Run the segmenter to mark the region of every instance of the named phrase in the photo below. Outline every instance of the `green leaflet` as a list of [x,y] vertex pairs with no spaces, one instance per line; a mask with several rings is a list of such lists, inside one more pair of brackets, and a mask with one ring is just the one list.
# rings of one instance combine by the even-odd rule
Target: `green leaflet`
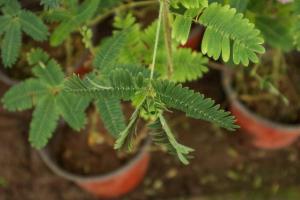
[[139,105],[134,112],[131,117],[129,123],[125,129],[120,133],[115,143],[114,148],[115,149],[120,149],[125,147],[126,150],[130,152],[133,148],[133,139],[137,134],[137,129],[136,129],[139,117],[140,110],[140,106],[142,105]]
[[21,27],[22,25],[22,30],[26,33],[32,38],[37,41],[43,41],[47,39],[48,34],[48,30],[47,26],[43,23],[41,19],[39,19],[36,15],[31,12],[25,11],[21,11],[20,16],[19,14],[20,19]]
[[0,36],[4,33],[9,26],[11,18],[10,16],[0,16]]
[[178,157],[181,162],[186,165],[189,164],[188,158],[188,154],[193,151],[195,151],[193,149],[178,143],[175,138],[173,133],[172,132],[165,119],[162,115],[159,115],[159,117],[154,123],[150,124],[149,128],[151,129],[150,133],[154,142],[154,143],[165,146],[167,149],[169,153],[174,154]]
[[182,44],[185,44],[188,39],[191,28],[192,22],[193,22],[193,18],[199,14],[199,9],[189,9],[182,15],[177,15],[175,18],[173,25],[172,33],[172,37],[174,38]]
[[174,68],[174,72],[171,78],[172,81],[179,82],[183,82],[195,80],[202,77],[204,73],[208,72],[208,68],[204,65],[206,65],[208,61],[208,59],[201,54],[196,52],[192,52],[192,50],[187,48],[179,48],[174,52],[173,56]]
[[104,42],[105,43],[101,45],[99,50],[97,51],[93,64],[96,68],[101,69],[107,68],[109,69],[116,61],[116,59],[121,51],[126,41],[128,34],[129,31],[127,30],[123,30],[111,38],[110,38]]
[[38,104],[35,109],[33,113],[33,117],[30,126],[29,140],[32,146],[38,149],[42,148],[47,144],[49,139],[52,135],[57,125],[57,123],[59,118],[59,114],[56,108],[56,102],[54,97],[50,96],[45,96]]
[[29,64],[30,65],[35,65],[41,62],[43,63],[47,63],[48,62],[50,57],[49,56],[48,54],[41,49],[39,48],[35,48],[37,49],[31,49],[29,53],[27,55],[27,61]]
[[38,65],[34,67],[32,71],[33,71],[34,75],[40,78],[41,82],[43,82],[51,86],[57,86],[61,84],[63,82],[64,78],[64,74],[61,68],[57,62],[53,59],[46,63],[47,64],[42,63],[36,64]]
[[4,108],[10,111],[20,111],[32,108],[38,101],[41,97],[42,96],[48,93],[48,89],[45,85],[41,84],[39,80],[35,79],[29,79],[24,82],[19,83],[19,84],[12,87],[9,91],[5,93],[4,97],[2,99],[2,103],[4,104]]
[[85,97],[79,97],[79,98],[73,94],[68,93],[64,92],[62,92],[58,95],[57,100],[57,105],[59,112],[62,116],[65,121],[75,130],[78,131],[83,128],[86,123],[86,117],[85,110],[89,104],[90,103],[90,99]]
[[126,126],[125,124],[125,120],[120,102],[121,101],[114,97],[108,97],[99,95],[97,100],[96,101],[96,105],[101,117],[102,121],[103,121],[106,128],[116,139],[125,128]]
[[11,67],[16,61],[19,55],[20,50],[21,46],[21,26],[18,20],[15,20],[11,22],[8,28],[6,29],[4,37],[2,42],[1,49],[1,54],[3,63],[5,66],[6,67]]
[[72,14],[71,12],[71,17],[66,20],[63,20],[59,26],[57,27],[53,33],[50,38],[50,44],[53,46],[57,46],[61,44],[69,35],[72,32],[77,29],[80,25],[88,20],[94,15],[98,8],[99,2],[101,0],[87,0],[79,6],[79,8],[75,10],[74,9]]
[[[223,59],[226,63],[229,59],[232,52],[233,58],[233,62],[237,64],[241,63],[246,66],[249,64],[249,61],[258,62],[258,58],[256,53],[263,54],[265,50],[262,44],[264,41],[260,36],[259,30],[255,29],[254,24],[250,23],[248,19],[244,18],[242,14],[239,13],[237,14],[235,9],[232,9],[228,6],[222,6],[216,3],[212,3],[205,9],[199,19],[199,22],[207,27],[203,39],[201,49],[203,54],[206,54],[210,57],[217,59],[222,55]],[[230,44],[231,40],[233,43],[233,48],[234,49],[230,50]]]
[[117,69],[111,73],[108,80],[109,84],[104,84],[102,79],[98,77],[87,77],[82,81],[78,76],[74,75],[67,80],[64,85],[66,91],[71,92],[75,94],[86,96],[86,95],[91,97],[98,98],[99,95],[110,96],[115,96],[120,99],[127,100],[131,99],[137,90],[137,86],[134,81],[134,79],[129,72],[125,70]]
[[214,101],[208,98],[204,98],[204,96],[189,89],[168,81],[154,81],[152,84],[154,88],[159,99],[168,107],[176,109],[186,113],[187,116],[197,119],[205,120],[216,124],[229,130],[234,130],[239,127],[235,123],[235,118],[229,114],[231,113],[225,111],[221,109],[219,105],[215,105]]

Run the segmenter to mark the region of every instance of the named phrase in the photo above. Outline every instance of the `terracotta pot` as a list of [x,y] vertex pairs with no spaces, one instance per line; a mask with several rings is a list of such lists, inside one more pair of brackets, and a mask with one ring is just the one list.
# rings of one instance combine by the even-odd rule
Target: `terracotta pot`
[[259,116],[249,109],[239,101],[237,95],[232,87],[232,80],[233,72],[225,70],[223,73],[223,86],[225,90],[227,96],[230,102],[230,108],[232,113],[236,116],[238,125],[240,125],[244,132],[248,134],[252,139],[252,144],[256,147],[264,149],[278,149],[283,148],[288,146],[297,140],[300,135],[300,125],[293,125],[281,124]]
[[150,144],[150,140],[146,141],[141,147],[138,153],[130,160],[123,166],[118,169],[106,174],[93,175],[87,176],[75,174],[67,170],[60,166],[55,156],[55,152],[52,147],[55,147],[60,141],[58,136],[44,149],[39,151],[40,156],[47,166],[57,175],[67,180],[72,181],[88,192],[98,197],[105,198],[114,198],[119,197],[135,189],[143,179],[148,167],[150,158],[150,154],[148,151]]

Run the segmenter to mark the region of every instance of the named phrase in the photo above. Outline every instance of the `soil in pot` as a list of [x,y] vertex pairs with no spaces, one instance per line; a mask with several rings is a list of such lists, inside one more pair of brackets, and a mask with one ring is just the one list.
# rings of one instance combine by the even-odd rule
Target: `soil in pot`
[[[239,70],[237,74],[234,78],[234,87],[237,92],[238,96],[242,103],[257,114],[274,122],[285,124],[300,124],[300,87],[299,89],[300,69],[298,66],[300,62],[294,59],[290,56],[287,56],[286,63],[281,63],[287,65],[285,72],[281,65],[281,64],[276,68],[277,72],[271,71],[275,69],[272,66],[272,60],[269,59],[272,52],[269,52],[264,56],[262,65],[258,67],[257,73],[260,77],[264,77],[266,81],[271,81],[274,86],[280,91],[281,95],[276,95],[269,92],[267,88],[262,88],[261,86],[262,82],[250,75],[251,73],[252,67],[248,68],[249,71]],[[288,99],[289,103],[285,103],[284,98]],[[276,82],[272,81],[276,78]],[[271,73],[274,76],[270,76]]]
[[114,143],[114,139],[108,134],[100,120],[98,120],[97,125],[97,131],[93,131],[89,126],[86,130],[79,133],[74,131],[67,127],[63,127],[62,131],[57,134],[62,134],[61,142],[54,146],[54,151],[60,165],[65,169],[75,174],[80,175],[103,175],[118,169],[123,166],[131,160],[138,152],[139,148],[131,153],[126,153],[122,151],[116,151],[113,147]]

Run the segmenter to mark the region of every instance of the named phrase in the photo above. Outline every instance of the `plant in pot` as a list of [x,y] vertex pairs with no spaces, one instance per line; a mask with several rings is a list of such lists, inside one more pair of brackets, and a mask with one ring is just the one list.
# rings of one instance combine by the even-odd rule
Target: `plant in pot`
[[299,137],[300,131],[300,101],[298,56],[296,51],[299,47],[299,1],[245,1],[239,5],[242,12],[251,19],[260,30],[266,41],[266,45],[267,53],[260,57],[260,62],[256,64],[250,69],[240,69],[225,71],[224,76],[224,83],[225,89],[230,100],[232,113],[237,117],[238,124],[251,136],[253,144],[257,147],[267,149],[276,149],[285,147],[293,143]]
[[[62,177],[74,181],[87,190],[99,196],[112,197],[123,195],[134,188],[141,180],[146,170],[149,159],[147,149],[149,138],[155,143],[178,158],[184,164],[188,164],[192,148],[179,143],[167,122],[167,113],[171,113],[171,109],[182,111],[189,117],[208,121],[230,130],[236,130],[235,118],[223,110],[210,99],[201,94],[181,85],[181,83],[200,78],[207,71],[205,54],[215,59],[222,57],[224,61],[228,61],[230,57],[234,57],[236,62],[245,64],[258,61],[257,54],[264,52],[263,41],[254,25],[234,9],[216,3],[208,4],[208,0],[145,1],[125,2],[115,9],[124,11],[116,14],[114,22],[115,30],[111,36],[102,40],[99,46],[94,46],[89,25],[108,16],[108,14],[96,15],[100,0],[87,0],[80,3],[69,0],[66,7],[58,1],[49,14],[50,22],[58,21],[59,25],[54,30],[50,38],[51,45],[60,45],[63,41],[68,39],[73,31],[80,31],[85,45],[91,54],[91,73],[70,76],[68,69],[63,70],[57,62],[41,49],[34,49],[28,55],[28,62],[32,67],[33,76],[13,87],[5,94],[2,100],[5,108],[11,111],[18,111],[34,108],[29,131],[29,140],[32,146],[38,149],[44,148],[41,152],[42,157],[52,170]],[[142,3],[146,5],[155,4],[159,7],[158,17],[152,24],[145,28],[137,22],[131,13],[133,7]],[[200,23],[206,27],[202,44],[202,53],[193,52],[189,49],[177,48],[187,42],[192,22]],[[65,134],[73,131],[58,124],[60,117],[70,127],[81,134]],[[43,1],[47,6],[52,6],[53,1]],[[103,165],[110,166],[111,168],[103,169]],[[58,126],[57,134],[53,135]]]
[[[57,18],[58,12],[54,12],[53,9],[59,5],[57,1],[50,2],[44,1],[20,1],[14,0],[12,1],[2,1],[0,5],[1,13],[0,22],[1,20],[1,54],[2,68],[0,72],[0,80],[7,85],[13,85],[31,76],[31,69],[26,66],[26,54],[20,52],[29,52],[31,48],[39,47],[45,49],[50,55],[64,64],[71,71],[72,66],[78,66],[84,57],[84,46],[81,41],[80,33],[73,33],[68,39],[60,43],[60,45],[55,44],[55,35],[53,33],[49,39],[49,30],[58,29],[58,30],[62,28],[56,22],[63,19],[63,17]],[[65,12],[64,18],[70,17],[71,13],[74,17],[79,14],[74,12],[70,13]],[[66,9],[70,7],[66,1],[62,4]],[[78,25],[73,24],[74,28],[78,28]],[[103,4],[103,9],[109,5]],[[54,42],[49,43],[48,39]],[[86,20],[84,17],[82,21]]]

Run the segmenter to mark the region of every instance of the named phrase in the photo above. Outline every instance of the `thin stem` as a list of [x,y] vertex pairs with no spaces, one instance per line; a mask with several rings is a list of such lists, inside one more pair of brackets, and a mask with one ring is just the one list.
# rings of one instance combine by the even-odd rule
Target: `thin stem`
[[172,77],[174,66],[173,68],[172,50],[172,43],[171,28],[169,18],[169,4],[167,0],[163,0],[163,15],[164,33],[164,37],[166,49],[167,57],[168,75],[169,79],[170,78]]
[[129,9],[137,7],[147,6],[149,5],[156,4],[157,2],[157,0],[144,0],[146,1],[132,2],[125,4],[123,4],[115,8],[111,9],[108,10],[101,15],[98,16],[88,23],[89,26],[92,26],[100,22],[111,15],[115,14],[114,13]]
[[157,55],[158,44],[159,40],[161,25],[162,19],[163,3],[160,3],[159,15],[157,27],[156,33],[155,42],[154,48],[153,55],[152,63],[150,67],[151,69],[150,79],[153,79],[154,72],[156,59]]

